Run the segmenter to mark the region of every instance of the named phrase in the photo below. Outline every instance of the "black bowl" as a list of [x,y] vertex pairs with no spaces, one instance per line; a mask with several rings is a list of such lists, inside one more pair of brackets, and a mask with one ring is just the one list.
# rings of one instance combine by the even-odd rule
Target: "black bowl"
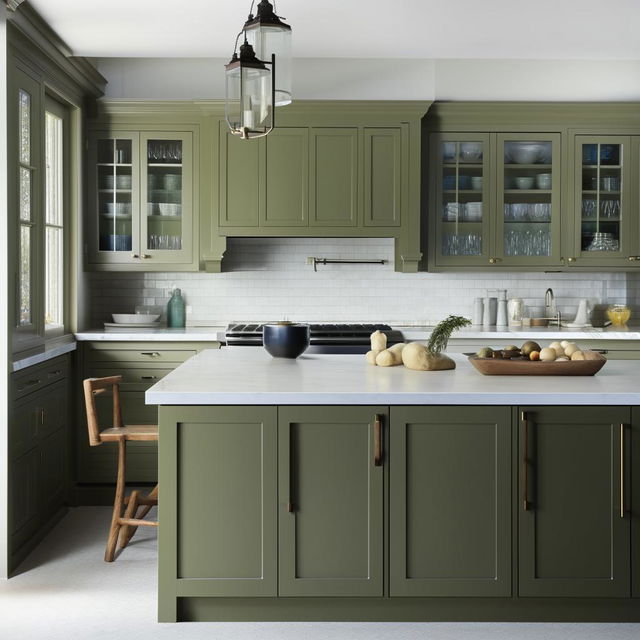
[[263,326],[263,345],[269,354],[274,357],[291,358],[295,359],[303,353],[308,347],[310,343],[310,329],[309,325],[303,324],[272,324]]

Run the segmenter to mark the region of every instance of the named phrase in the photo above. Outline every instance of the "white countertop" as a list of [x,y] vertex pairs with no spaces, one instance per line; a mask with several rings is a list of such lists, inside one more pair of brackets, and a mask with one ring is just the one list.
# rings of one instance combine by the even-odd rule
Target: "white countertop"
[[174,328],[163,327],[151,328],[108,328],[83,331],[75,334],[76,340],[81,341],[190,341],[197,342],[224,341],[226,327],[220,326],[196,327]]
[[40,352],[13,362],[10,370],[13,372],[19,371],[28,367],[45,362],[56,357],[70,352],[76,350],[76,342],[71,339],[69,341],[46,348]]
[[591,377],[519,376],[484,376],[475,370],[462,354],[452,354],[458,368],[450,371],[424,372],[408,370],[403,366],[384,368],[369,366],[362,355],[304,355],[296,360],[273,358],[262,348],[235,350],[206,350],[188,360],[149,389],[145,394],[146,404],[177,405],[369,405],[418,405],[422,404],[477,405],[640,405],[640,361],[608,361],[598,374]]

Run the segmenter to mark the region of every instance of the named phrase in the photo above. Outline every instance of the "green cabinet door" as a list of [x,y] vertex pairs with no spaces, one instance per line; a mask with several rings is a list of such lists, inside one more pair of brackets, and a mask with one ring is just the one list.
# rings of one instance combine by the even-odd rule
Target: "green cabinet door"
[[[173,580],[178,579],[179,595],[240,596],[277,596],[277,432],[275,407],[160,407],[160,455],[171,458],[167,475],[160,478],[163,493],[161,511],[162,528],[161,541],[161,555],[174,552]],[[173,542],[170,549],[164,547],[165,535]]]
[[631,545],[632,553],[631,559],[632,577],[632,596],[640,599],[640,407],[633,407],[632,409],[630,433],[626,434],[624,445],[630,449],[631,455],[630,463],[630,496],[623,496],[625,499],[624,503],[626,507],[630,506],[632,537]]
[[275,129],[263,141],[265,158],[261,168],[264,175],[265,194],[261,202],[260,226],[299,227],[308,226],[308,176],[309,128],[284,127]]
[[627,482],[625,464],[621,464],[621,435],[631,416],[628,407],[521,407],[519,413],[520,486],[519,491],[519,596],[628,597],[630,593],[630,517],[621,506],[620,499]]
[[259,218],[260,188],[260,171],[261,145],[259,141],[247,141],[231,134],[225,120],[219,123],[220,146],[219,151],[220,155],[219,162],[220,171],[219,192],[219,227],[257,227]]
[[364,141],[364,160],[363,164],[364,176],[364,227],[394,227],[401,225],[403,201],[407,199],[407,193],[403,179],[403,150],[403,140],[406,136],[402,128],[383,128],[365,127],[363,131]]
[[[28,525],[37,515],[40,502],[40,453],[38,448],[36,447],[11,463],[10,483],[11,499],[9,512],[10,516],[9,529],[11,534],[15,534]],[[14,544],[14,549],[20,545]]]
[[65,429],[60,429],[41,442],[40,447],[40,501],[42,513],[45,517],[57,509],[66,498],[67,488],[67,458],[66,454],[67,444],[67,433]]
[[279,407],[279,596],[383,596],[383,456],[375,462],[376,442],[382,443],[382,430],[386,423],[387,407]]
[[353,227],[358,224],[358,132],[355,128],[312,128],[310,132],[310,161],[309,174],[310,204],[310,225],[322,227],[348,226]]
[[434,407],[391,407],[390,481],[390,596],[511,596],[511,411],[509,407]]

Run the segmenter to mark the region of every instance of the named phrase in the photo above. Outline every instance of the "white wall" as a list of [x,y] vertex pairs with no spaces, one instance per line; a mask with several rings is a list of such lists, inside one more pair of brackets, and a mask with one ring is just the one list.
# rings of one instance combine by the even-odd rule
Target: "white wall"
[[[471,60],[361,59],[306,59],[294,59],[293,72],[294,98],[300,99],[407,100],[433,99],[446,100],[504,100],[617,101],[640,100],[640,61]],[[139,99],[212,99],[224,97],[224,59],[158,58],[102,58],[95,60],[98,70],[108,79],[107,97]]]

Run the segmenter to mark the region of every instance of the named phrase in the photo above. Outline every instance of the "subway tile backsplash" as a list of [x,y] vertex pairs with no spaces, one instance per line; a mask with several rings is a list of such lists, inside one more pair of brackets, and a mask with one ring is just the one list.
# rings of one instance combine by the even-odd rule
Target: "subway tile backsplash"
[[[190,311],[187,318],[188,325],[222,325],[235,320],[274,320],[286,318],[301,321],[385,321],[392,324],[433,325],[452,312],[470,317],[474,297],[485,297],[487,288],[507,289],[508,297],[522,297],[529,306],[542,306],[545,290],[552,286],[559,307],[568,316],[575,312],[579,298],[588,298],[595,303],[627,302],[635,306],[640,305],[640,275],[620,273],[509,273],[401,274],[393,271],[394,248],[392,239],[229,238],[223,273],[89,273],[91,297],[89,327],[96,327],[109,320],[112,312],[132,313],[136,305],[159,305],[165,308],[173,287],[181,288]],[[316,273],[306,262],[309,255],[321,258],[386,259],[385,265],[319,265]]]

